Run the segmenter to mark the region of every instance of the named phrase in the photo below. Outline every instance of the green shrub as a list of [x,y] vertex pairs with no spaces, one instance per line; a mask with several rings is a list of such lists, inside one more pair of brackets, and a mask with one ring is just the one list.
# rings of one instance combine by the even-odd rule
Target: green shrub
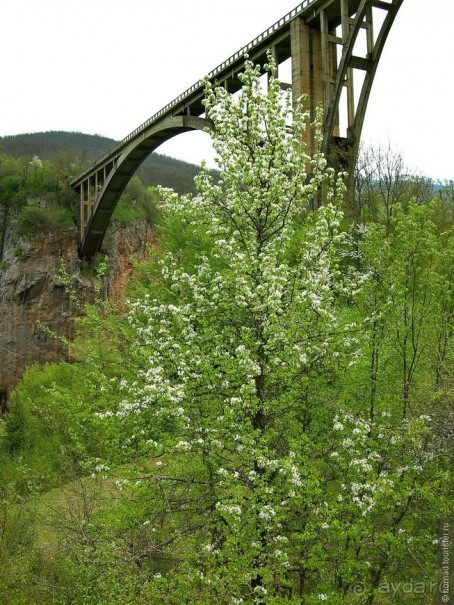
[[146,220],[146,215],[144,209],[139,205],[130,203],[121,199],[118,203],[113,213],[112,220],[121,224],[124,225],[140,220]]
[[154,189],[145,187],[139,177],[134,176],[128,184],[117,205],[111,219],[124,225],[140,220],[144,220],[154,226],[158,214],[156,202],[158,197]]
[[[77,474],[86,459],[87,449],[93,441],[88,437],[94,434],[90,424],[92,416],[87,414],[75,395],[81,388],[79,376],[72,365],[62,362],[57,364],[33,365],[26,371],[22,380],[11,395],[9,412],[1,423],[2,429],[0,436],[0,459],[10,462],[11,467],[7,474],[23,495],[52,487]],[[0,473],[0,490],[3,483],[10,479]],[[27,468],[27,480],[21,481],[22,471]]]
[[40,235],[52,232],[57,229],[71,228],[74,224],[73,213],[67,208],[59,207],[55,207],[43,209],[34,204],[32,204],[21,209],[18,215],[16,226],[16,233],[19,237],[34,238]]

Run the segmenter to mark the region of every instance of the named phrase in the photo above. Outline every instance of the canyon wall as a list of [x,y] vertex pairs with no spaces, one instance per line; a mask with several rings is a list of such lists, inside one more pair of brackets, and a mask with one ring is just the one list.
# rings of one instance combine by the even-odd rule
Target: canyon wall
[[[36,362],[41,363],[67,359],[67,351],[64,343],[53,335],[69,338],[73,336],[76,316],[80,313],[79,306],[72,303],[58,275],[62,262],[76,283],[79,303],[93,299],[95,278],[92,272],[84,271],[77,254],[77,232],[75,228],[61,230],[43,235],[31,241],[19,240],[14,233],[14,219],[0,211],[0,231],[2,235],[0,253],[0,415],[7,410],[8,395],[21,378],[26,368]],[[112,300],[121,300],[124,296],[125,285],[133,268],[132,259],[146,257],[148,245],[152,240],[152,228],[146,223],[141,221],[121,227],[113,222],[105,238],[103,251],[109,258],[109,271],[103,285],[103,295]]]

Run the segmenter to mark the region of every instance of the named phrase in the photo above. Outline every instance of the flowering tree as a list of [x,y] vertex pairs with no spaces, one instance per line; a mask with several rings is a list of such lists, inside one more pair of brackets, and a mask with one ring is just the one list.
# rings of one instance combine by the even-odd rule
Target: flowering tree
[[[242,80],[242,95],[236,100],[221,88],[207,87],[206,112],[214,123],[213,143],[222,176],[217,184],[206,169],[197,177],[198,196],[181,196],[164,191],[164,210],[199,246],[189,257],[168,241],[155,268],[152,290],[133,304],[129,320],[142,345],[147,364],[136,381],[124,383],[125,398],[115,413],[123,417],[144,412],[149,421],[142,427],[157,456],[172,453],[172,461],[182,459],[188,474],[184,479],[205,512],[200,546],[204,572],[193,578],[196,583],[205,578],[220,591],[240,599],[245,590],[251,602],[264,603],[267,594],[284,590],[282,581],[290,564],[282,525],[290,504],[304,490],[306,507],[315,484],[308,490],[306,459],[309,454],[305,425],[311,422],[312,411],[304,396],[308,375],[326,364],[324,360],[338,338],[337,297],[346,295],[351,287],[338,269],[338,253],[344,237],[339,231],[340,214],[335,204],[343,190],[320,154],[311,159],[306,153],[302,135],[307,121],[301,107],[292,110],[289,96],[271,76],[267,94],[262,94],[259,69],[247,61]],[[308,211],[322,186],[327,190],[328,203],[315,212]],[[164,456],[158,482],[172,484],[184,478],[168,475]]]
[[[135,488],[143,492],[147,553],[153,552],[155,593],[163,603],[294,603],[342,602],[357,580],[365,581],[363,596],[369,604],[393,552],[374,556],[374,548],[384,535],[372,532],[373,514],[389,504],[396,477],[405,476],[394,507],[388,508],[393,544],[426,459],[424,451],[410,463],[412,438],[425,431],[424,421],[396,429],[378,424],[361,418],[339,410],[335,378],[360,357],[358,328],[345,311],[364,279],[349,269],[347,239],[340,228],[341,214],[337,206],[344,189],[321,155],[307,156],[302,137],[308,118],[299,106],[293,109],[288,95],[273,76],[275,65],[268,65],[269,80],[266,94],[262,90],[259,68],[246,61],[239,98],[207,84],[206,111],[214,124],[212,138],[221,177],[216,183],[205,168],[196,180],[198,196],[181,196],[163,190],[164,225],[162,243],[155,262],[147,268],[148,285],[130,305],[127,329],[134,369],[103,382],[106,402],[114,391],[119,402],[101,415],[119,420],[126,436],[123,445],[151,453],[155,462],[145,481],[139,479]],[[310,210],[321,189],[327,202],[317,210]],[[398,453],[390,462],[386,452],[391,444]]]

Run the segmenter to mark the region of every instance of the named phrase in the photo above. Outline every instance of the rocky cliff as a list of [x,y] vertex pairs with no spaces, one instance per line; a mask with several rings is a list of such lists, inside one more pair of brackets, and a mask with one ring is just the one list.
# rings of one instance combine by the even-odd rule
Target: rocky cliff
[[[94,293],[94,278],[81,273],[81,264],[77,255],[77,233],[75,228],[61,230],[43,235],[32,241],[18,240],[14,233],[12,218],[0,213],[0,231],[2,235],[2,245],[0,249],[0,415],[7,409],[8,394],[20,379],[27,367],[36,362],[50,362],[67,358],[66,348],[60,340],[51,336],[49,332],[69,338],[73,336],[75,316],[80,312],[75,308],[57,276],[62,262],[72,276],[76,278],[78,293],[81,302],[90,300]],[[122,300],[126,281],[132,270],[132,258],[143,257],[152,238],[152,229],[144,222],[137,222],[121,228],[114,223],[105,238],[104,251],[109,257],[109,273],[105,281],[103,292],[109,299]]]

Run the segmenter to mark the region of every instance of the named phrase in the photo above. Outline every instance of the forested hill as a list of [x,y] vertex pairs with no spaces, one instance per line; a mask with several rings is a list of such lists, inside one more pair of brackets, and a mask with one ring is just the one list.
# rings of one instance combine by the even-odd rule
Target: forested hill
[[[115,140],[98,135],[91,135],[78,132],[56,131],[0,137],[0,153],[17,156],[37,156],[42,160],[49,160],[55,163],[62,162],[66,164],[73,160],[82,168],[86,166],[117,143]],[[181,194],[193,190],[193,179],[200,169],[196,165],[174,159],[164,155],[154,153],[147,159],[137,173],[145,185],[162,185],[166,187],[171,187]]]

